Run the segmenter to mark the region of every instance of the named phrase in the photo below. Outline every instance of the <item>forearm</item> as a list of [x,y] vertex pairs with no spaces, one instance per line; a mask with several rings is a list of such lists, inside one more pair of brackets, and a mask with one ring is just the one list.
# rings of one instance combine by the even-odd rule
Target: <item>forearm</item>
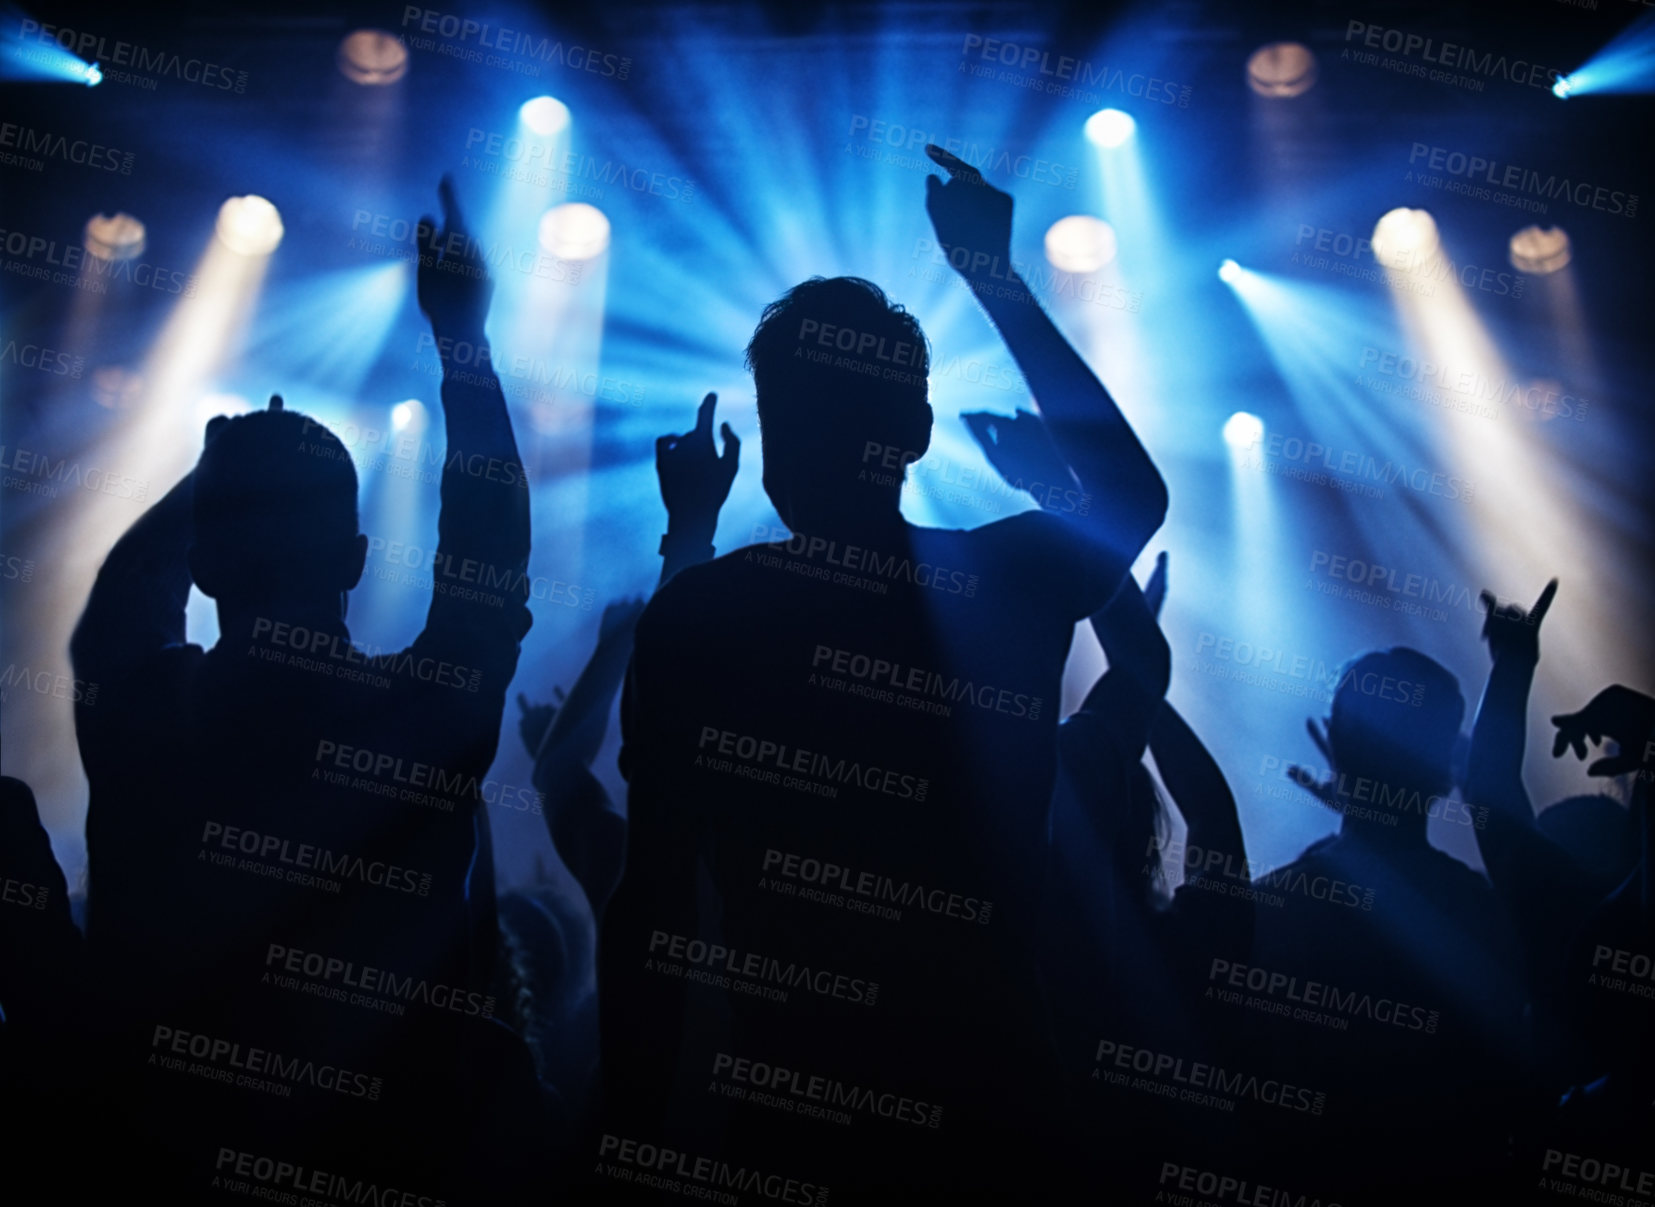
[[1165,517],[1167,502],[1166,484],[1110,394],[1040,306],[1025,282],[1013,275],[1004,289],[979,290],[979,297],[1021,371],[1058,446],[1094,504],[1088,516],[1129,565]]
[[118,540],[101,567],[71,643],[71,658],[77,678],[98,683],[124,663],[186,639],[186,609],[192,581],[187,556],[193,537],[193,470],[160,499]]
[[600,640],[599,645],[577,679],[547,730],[536,757],[537,775],[540,763],[554,760],[572,761],[588,768],[596,757],[606,732],[609,714],[621,686],[633,650],[630,633]]
[[1188,827],[1188,845],[1211,851],[1224,851],[1245,860],[1245,845],[1234,797],[1218,764],[1179,712],[1168,702],[1163,702],[1151,732],[1150,748],[1163,782]]
[[1111,670],[1125,673],[1147,700],[1160,701],[1170,686],[1171,670],[1170,648],[1137,583],[1128,574],[1110,605],[1091,615],[1091,625],[1107,657]]
[[1504,820],[1530,828],[1535,823],[1522,780],[1528,702],[1536,667],[1530,660],[1506,658],[1494,661],[1473,727],[1466,779],[1466,794],[1474,803],[1487,805],[1504,815]]
[[717,519],[715,514],[710,520],[704,517],[689,519],[669,517],[668,531],[663,538],[660,550],[663,560],[662,572],[657,587],[663,586],[677,574],[688,567],[709,561],[716,555],[713,541]]
[[439,515],[439,552],[443,577],[473,583],[485,572],[497,587],[503,577],[526,566],[529,550],[529,505],[527,480],[499,380],[487,363],[486,336],[479,330],[472,332],[438,331],[439,348],[474,346],[482,351],[466,366],[445,355],[441,391],[446,439],[442,480],[442,509]]

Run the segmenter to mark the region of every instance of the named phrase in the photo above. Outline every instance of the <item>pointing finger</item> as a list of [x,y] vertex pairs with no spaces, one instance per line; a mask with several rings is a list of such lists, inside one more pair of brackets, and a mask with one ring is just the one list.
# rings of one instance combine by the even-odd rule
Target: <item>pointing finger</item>
[[1558,579],[1552,578],[1547,585],[1531,610],[1530,617],[1530,622],[1537,625],[1543,619],[1550,607],[1555,597],[1558,585]]
[[709,392],[702,401],[699,407],[693,435],[704,437],[710,442],[711,438],[714,413],[716,406],[716,393]]

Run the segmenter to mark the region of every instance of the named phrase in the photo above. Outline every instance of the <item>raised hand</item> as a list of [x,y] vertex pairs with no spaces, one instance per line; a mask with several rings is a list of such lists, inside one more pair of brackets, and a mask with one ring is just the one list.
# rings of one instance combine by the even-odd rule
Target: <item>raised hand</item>
[[1055,485],[1072,483],[1072,475],[1042,419],[1032,412],[1019,411],[1009,417],[988,412],[965,412],[961,416],[972,435],[997,473],[1010,485],[1023,489],[1039,484],[1049,488]]
[[993,276],[1006,277],[1011,271],[1010,245],[1013,204],[1012,196],[988,184],[978,170],[939,146],[926,145],[927,155],[951,176],[945,184],[939,177],[927,176],[926,206],[935,234],[951,265],[969,280]]
[[1557,590],[1558,580],[1554,578],[1546,586],[1532,608],[1526,612],[1516,604],[1499,607],[1495,595],[1485,589],[1479,596],[1486,613],[1482,636],[1488,645],[1491,657],[1497,661],[1512,659],[1538,664],[1539,656],[1538,634],[1540,626],[1551,605]]
[[[1297,786],[1309,793],[1324,805],[1337,813],[1343,813],[1343,805],[1337,785],[1337,779],[1332,776],[1326,780],[1318,780],[1310,770],[1295,763],[1287,768],[1286,777]],[[1326,729],[1326,722],[1313,719],[1307,719],[1305,728],[1330,770],[1334,765],[1331,745]]]
[[739,464],[740,441],[727,423],[721,424],[722,454],[715,451],[712,435],[716,393],[708,393],[701,403],[693,430],[682,435],[664,435],[656,440],[656,469],[662,496],[669,518],[669,527],[703,536],[710,542],[719,513],[732,488]]
[[494,289],[480,251],[462,216],[450,176],[444,175],[439,187],[445,223],[439,232],[433,218],[424,215],[419,221],[417,291],[419,306],[436,331],[481,336]]
[[599,645],[605,645],[620,641],[630,641],[639,619],[647,605],[647,601],[642,595],[614,600],[605,607],[600,620]]
[[565,699],[565,694],[561,688],[554,687],[557,703],[533,704],[522,692],[518,693],[517,702],[520,710],[519,729],[520,736],[531,757],[538,755],[546,734]]
[[1553,747],[1553,757],[1561,757],[1565,749],[1572,747],[1578,760],[1587,758],[1587,742],[1597,745],[1608,739],[1615,742],[1619,748],[1614,756],[1597,759],[1586,769],[1590,776],[1613,776],[1639,771],[1650,758],[1655,740],[1655,699],[1621,685],[1613,685],[1603,690],[1583,709],[1576,713],[1552,716],[1552,722],[1558,728]]
[[1153,616],[1158,620],[1166,597],[1167,585],[1168,553],[1163,551],[1157,555],[1155,567],[1143,589],[1143,597]]

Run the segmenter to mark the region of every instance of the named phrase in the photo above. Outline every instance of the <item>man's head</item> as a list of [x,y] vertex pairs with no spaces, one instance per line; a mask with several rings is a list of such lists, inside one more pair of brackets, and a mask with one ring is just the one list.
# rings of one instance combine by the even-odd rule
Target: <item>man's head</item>
[[1343,774],[1367,777],[1394,790],[1401,788],[1439,793],[1452,787],[1454,753],[1466,707],[1455,677],[1436,661],[1406,646],[1366,653],[1341,668],[1327,734],[1336,768]]
[[928,400],[929,347],[917,321],[872,283],[856,277],[815,278],[800,284],[766,308],[747,350],[747,365],[754,375],[763,449],[765,489],[785,522],[796,531],[814,531],[843,515],[881,508],[892,511],[899,501],[903,467],[922,456],[929,445],[932,415]]
[[271,409],[225,420],[210,436],[195,469],[193,492],[195,539],[189,553],[190,570],[198,587],[224,607],[239,609],[277,601],[326,600],[354,588],[363,573],[368,541],[358,531],[356,472],[345,446],[323,425],[298,413]]

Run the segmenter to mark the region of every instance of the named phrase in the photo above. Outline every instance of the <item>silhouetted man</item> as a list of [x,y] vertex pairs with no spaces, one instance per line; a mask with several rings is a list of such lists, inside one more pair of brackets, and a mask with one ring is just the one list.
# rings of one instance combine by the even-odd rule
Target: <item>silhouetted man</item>
[[[424,629],[406,651],[358,651],[345,624],[346,595],[361,579],[370,542],[357,528],[356,475],[344,446],[320,423],[280,408],[211,423],[198,465],[118,542],[101,570],[71,647],[76,673],[105,687],[96,704],[77,709],[77,732],[92,791],[88,819],[90,944],[116,1012],[110,1073],[132,1076],[135,1113],[153,1125],[188,1170],[186,1190],[237,1174],[243,1152],[374,1182],[393,1171],[409,1190],[441,1196],[466,1134],[443,1124],[490,1075],[490,1061],[515,1055],[487,997],[494,937],[489,852],[478,784],[494,757],[506,693],[529,622],[525,569],[530,545],[527,490],[506,407],[493,374],[446,363],[441,397],[446,424],[434,588]],[[443,347],[482,346],[491,287],[444,182],[445,230],[422,221],[419,301]],[[216,602],[221,639],[210,651],[185,642],[185,604],[191,581]],[[418,1127],[438,1127],[448,1146],[420,1145]],[[378,1165],[400,1147],[408,1159]]]
[[1344,813],[1339,833],[1312,844],[1296,861],[1259,877],[1254,973],[1214,964],[1213,993],[1275,985],[1252,1008],[1264,1046],[1255,1056],[1259,1073],[1326,1095],[1321,1111],[1295,1121],[1309,1131],[1269,1129],[1286,1144],[1276,1164],[1321,1174],[1330,1193],[1376,1202],[1407,1187],[1446,1185],[1450,1174],[1471,1184],[1489,1175],[1505,1132],[1501,1112],[1514,1104],[1500,1079],[1515,1074],[1526,1054],[1519,1022],[1525,996],[1515,935],[1487,879],[1427,841],[1430,816],[1475,816],[1446,804],[1465,703],[1453,674],[1417,650],[1401,647],[1363,655],[1342,668],[1326,726],[1325,747],[1334,779],[1320,793]]
[[[870,282],[812,278],[767,308],[748,348],[763,440],[764,486],[787,530],[760,529],[754,544],[680,573],[660,590],[640,622],[623,711],[622,771],[630,780],[628,865],[601,935],[600,984],[606,1087],[612,1114],[598,1146],[612,1160],[628,1139],[705,1152],[727,1108],[731,1159],[760,1160],[779,1174],[833,1187],[891,1184],[893,1160],[935,1174],[975,1139],[996,1138],[947,1176],[993,1185],[988,1166],[1017,1149],[1007,1129],[1033,1120],[1023,1095],[1046,1065],[1027,937],[1040,892],[1062,673],[1074,625],[1107,602],[1166,511],[1165,486],[1109,394],[1059,333],[1010,266],[1011,199],[953,156],[930,149],[953,179],[929,178],[927,205],[939,241],[1006,340],[1079,483],[1073,514],[1025,513],[970,531],[914,527],[899,512],[904,470],[930,446],[929,349],[918,323]],[[762,1067],[793,1070],[803,1111],[730,1103],[767,1083]],[[662,547],[706,547],[714,533],[671,518]],[[697,867],[705,867],[717,909],[703,909]]]

